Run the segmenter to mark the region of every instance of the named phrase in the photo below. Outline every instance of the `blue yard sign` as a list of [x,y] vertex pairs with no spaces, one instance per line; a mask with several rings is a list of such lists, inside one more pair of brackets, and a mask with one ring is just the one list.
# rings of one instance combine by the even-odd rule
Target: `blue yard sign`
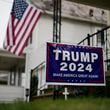
[[47,47],[46,64],[46,80],[47,84],[58,85],[99,85],[104,86],[105,84],[104,64],[103,59],[103,49],[101,48],[85,46],[80,46],[64,44],[51,43],[47,43]]

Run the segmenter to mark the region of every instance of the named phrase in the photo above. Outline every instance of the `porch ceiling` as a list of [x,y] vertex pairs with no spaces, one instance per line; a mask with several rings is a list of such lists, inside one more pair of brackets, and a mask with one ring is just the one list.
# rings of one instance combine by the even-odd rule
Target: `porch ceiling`
[[4,50],[0,50],[0,71],[8,71],[13,68],[19,66],[23,66],[25,63],[25,57],[23,56],[19,57],[8,52]]
[[100,8],[109,9],[110,11],[110,0],[70,0],[68,1],[78,2],[76,3],[86,4],[92,6],[99,7]]

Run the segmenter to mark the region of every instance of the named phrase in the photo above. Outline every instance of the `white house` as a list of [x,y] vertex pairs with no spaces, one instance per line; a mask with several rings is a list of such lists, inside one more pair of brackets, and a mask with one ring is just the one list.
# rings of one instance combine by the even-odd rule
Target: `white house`
[[[19,60],[15,60],[13,64],[14,65],[13,68],[18,67],[15,73],[16,75],[16,80],[13,80],[13,75],[11,80],[8,74],[10,74],[10,70],[12,67],[12,65],[9,69],[8,67],[8,73],[1,70],[7,70],[7,69],[0,69],[1,71],[0,76],[0,80],[5,80],[4,82],[6,83],[4,87],[4,85],[0,85],[0,99],[6,100],[10,100],[21,99],[25,100],[27,98],[24,96],[28,95],[27,100],[29,100],[29,94],[26,93],[26,89],[28,93],[30,89],[30,85],[31,73],[32,73],[32,75],[36,75],[38,78],[38,87],[36,84],[37,90],[36,96],[37,95],[38,96],[42,94],[44,89],[48,88],[48,85],[46,85],[45,80],[45,71],[46,51],[46,42],[53,42],[53,25],[52,6],[52,1],[50,0],[39,0],[39,2],[36,0],[30,0],[35,6],[40,8],[44,10],[44,12],[41,16],[37,25],[33,32],[32,39],[31,38],[28,45],[25,49],[24,53],[26,53],[26,56],[16,57],[13,55],[6,52],[5,55],[7,55],[6,58],[10,57],[8,58],[11,59],[6,61],[10,63],[12,62],[12,57],[13,57]],[[88,35],[86,34],[92,34],[105,27],[108,25],[109,15],[109,11],[102,9],[89,6],[75,3],[66,0],[62,0],[62,21],[61,28],[62,26],[61,33],[61,42],[63,43],[76,44],[78,43]],[[94,44],[94,46],[96,46],[96,42],[100,43],[100,39],[98,42],[96,38],[96,36],[93,40]],[[17,71],[21,68],[25,68],[25,70],[24,71],[20,71],[20,75]],[[9,83],[10,81],[15,84],[13,86]],[[24,74],[25,76],[25,80],[22,79],[24,78],[21,78]],[[0,67],[2,67],[2,63],[0,59]],[[3,67],[8,66],[12,64],[7,64]],[[21,83],[21,79],[22,81],[24,83]],[[8,91],[9,92],[11,93],[9,95]],[[2,49],[1,51],[0,53],[2,53]],[[33,73],[32,72],[32,70],[34,70]],[[19,74],[20,76],[20,80],[19,78]],[[19,84],[18,82],[20,82],[20,86]],[[7,81],[6,79],[7,76]]]
[[[88,6],[75,3],[64,0],[62,2],[62,23],[61,28],[62,26],[61,37],[61,42],[63,43],[76,44],[78,43],[87,36],[88,32],[90,34],[94,33],[108,25],[109,13],[107,10],[102,9]],[[37,96],[44,94],[43,88],[44,89],[48,88],[48,85],[46,85],[45,80],[45,72],[46,46],[46,42],[52,42],[53,36],[53,25],[52,8],[51,6],[52,4],[50,0],[45,0],[38,3],[37,1],[33,0],[32,0],[33,2],[36,6],[45,10],[45,13],[43,13],[38,23],[34,32],[33,33],[32,42],[28,47],[26,53],[27,51],[27,55],[26,59],[27,63],[26,62],[27,79],[30,79],[30,74],[32,69],[33,70],[34,68],[34,72],[32,74],[37,76],[38,78],[38,87]],[[97,42],[100,44],[101,43],[100,40],[97,41],[97,38],[95,37],[94,36],[93,42],[94,44],[92,45],[96,46],[97,44]],[[29,88],[30,88],[30,84],[29,80],[27,80],[26,87]],[[94,15],[91,15],[91,9],[93,13],[92,14]],[[105,12],[104,13],[104,14],[101,13]],[[47,4],[48,2],[48,6]]]

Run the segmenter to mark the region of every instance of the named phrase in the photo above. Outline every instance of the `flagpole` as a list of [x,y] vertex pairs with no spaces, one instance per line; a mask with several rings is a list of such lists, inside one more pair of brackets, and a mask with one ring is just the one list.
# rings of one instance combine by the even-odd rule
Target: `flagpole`
[[[53,42],[60,43],[61,41],[61,0],[53,0]],[[58,85],[54,86],[53,95],[53,99],[55,100],[57,95],[58,98],[58,86],[56,86]]]

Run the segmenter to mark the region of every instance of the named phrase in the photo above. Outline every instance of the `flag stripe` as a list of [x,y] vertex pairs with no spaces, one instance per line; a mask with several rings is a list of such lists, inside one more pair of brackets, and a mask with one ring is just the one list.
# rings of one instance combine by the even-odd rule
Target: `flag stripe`
[[15,32],[14,24],[15,18],[12,16],[11,15],[12,20],[12,24],[11,29],[13,29],[9,31],[12,31],[12,45],[16,44],[15,43],[15,39],[14,30]]
[[[33,8],[29,6],[23,16],[16,28],[15,32],[15,36],[17,36],[18,31],[21,29],[23,28],[21,27],[23,27],[26,21],[26,18],[27,20],[29,16],[28,16],[30,12],[32,9]],[[21,28],[19,28],[20,26]]]
[[[7,28],[6,36],[7,34],[7,36],[5,40],[5,46],[7,46],[11,44],[10,41],[11,40],[10,35],[10,31],[9,30],[10,28]],[[8,22],[8,27],[9,27],[10,24]]]
[[[6,45],[4,46],[10,45],[10,44],[9,41],[10,43],[9,34],[9,29],[8,27],[7,30],[7,34]],[[9,25],[7,26],[9,27]]]
[[32,17],[31,17],[29,25],[30,25],[31,31],[28,26],[26,30],[28,31],[24,33],[24,35],[23,39],[19,42],[19,46],[16,51],[17,53],[18,54],[19,54],[19,50],[20,51],[22,47],[25,42],[27,43],[28,38],[29,40],[30,34],[29,33],[31,32],[32,28],[35,23],[36,18],[33,16],[38,16],[37,13],[36,9],[35,12],[34,12]]
[[[33,11],[31,7],[29,11],[27,14],[24,19],[25,20],[21,20],[23,21],[21,27],[20,25],[21,29],[20,27],[18,31],[17,29],[18,32],[14,34],[17,36],[22,36],[23,33],[28,24],[28,20],[29,20],[32,13],[31,11]],[[19,26],[18,25],[18,27],[19,27]]]
[[6,35],[7,37],[5,38],[5,42],[4,42],[6,47],[7,46],[10,45],[11,47],[14,43],[14,36],[12,35],[14,35],[13,31],[15,30],[11,28],[14,27],[11,25],[13,25],[12,21],[13,23],[12,19],[13,20],[11,16],[9,21],[11,22],[8,22],[7,30]]
[[[14,54],[15,52],[19,47],[20,45],[21,47],[21,42],[24,40],[22,39],[26,37],[24,36],[28,37],[24,34],[29,34],[28,29],[32,27],[29,26],[32,21],[33,15],[34,17],[35,10],[32,10],[29,16],[31,17],[28,17],[29,19],[28,18],[26,22],[29,22],[25,24],[27,25],[24,27],[25,28],[21,30],[24,31],[20,33],[20,36],[18,35],[20,39],[21,40],[17,40],[19,41],[15,43],[18,44],[16,46],[14,50],[13,49]],[[18,37],[17,36],[17,38],[18,38]]]
[[28,36],[24,38],[20,45],[20,46],[16,52],[18,55],[21,54],[22,51],[24,47],[27,43],[30,36],[30,35],[28,34],[32,32],[34,28],[36,23],[37,23],[38,20],[40,15],[38,13],[38,11],[35,16],[38,16],[37,19],[33,19],[33,22],[32,20],[30,26],[32,29],[30,31],[28,27],[28,31],[30,32],[26,33],[25,37],[26,36]]
[[18,19],[15,19],[14,22],[14,28],[16,29],[19,23],[20,23]]
[[11,52],[17,55],[21,55],[28,41],[31,36],[31,34],[41,14],[41,11],[37,9],[31,5],[27,3],[25,2],[27,1],[21,0],[14,0],[13,6],[9,22],[7,28],[7,34],[6,39],[4,45],[5,49],[6,49]]
[[32,12],[27,13],[28,15],[28,19],[26,15],[25,16],[25,20],[24,18],[25,22],[22,26],[24,27],[22,28],[21,26],[22,30],[20,28],[20,33],[19,31],[18,35],[15,36],[17,36],[16,39],[16,45],[11,48],[11,52],[14,52],[15,50],[15,49],[20,41],[21,39],[22,41],[23,33],[25,32],[27,31],[25,31],[28,26],[30,19],[30,18],[33,14],[35,10],[32,10],[30,7],[31,11]]
[[[24,51],[22,50],[26,47],[25,46],[27,43],[30,36],[29,34],[28,37],[29,38],[27,38],[25,43],[23,45],[21,49],[18,54],[19,55]],[[41,13],[39,13],[38,17],[35,22],[31,31],[32,32],[36,24],[40,17]]]

